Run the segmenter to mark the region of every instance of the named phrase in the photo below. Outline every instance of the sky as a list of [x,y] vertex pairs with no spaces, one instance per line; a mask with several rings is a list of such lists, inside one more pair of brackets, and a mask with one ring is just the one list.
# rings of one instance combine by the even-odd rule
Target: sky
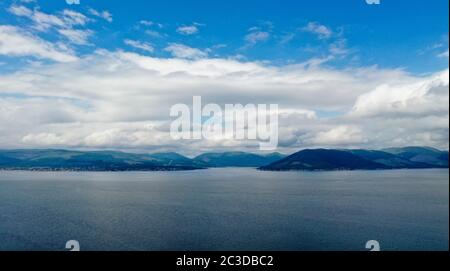
[[172,140],[168,134],[171,120],[169,113],[171,105],[179,103],[191,104],[193,95],[201,95],[205,102],[224,103],[278,103],[280,110],[280,143],[278,151],[288,153],[299,149],[318,147],[361,148],[381,148],[394,146],[425,145],[448,150],[449,91],[448,87],[449,31],[448,0],[381,0],[379,5],[368,5],[365,0],[269,1],[158,1],[80,0],[78,4],[68,4],[74,0],[0,0],[0,148],[41,148],[116,149],[132,151],[176,151],[191,154],[207,151],[257,150],[255,142],[224,139],[208,140]]

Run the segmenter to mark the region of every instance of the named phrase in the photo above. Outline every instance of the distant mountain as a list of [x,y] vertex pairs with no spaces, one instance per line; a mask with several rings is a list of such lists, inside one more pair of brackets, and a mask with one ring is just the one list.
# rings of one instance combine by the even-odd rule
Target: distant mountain
[[287,155],[282,154],[277,152],[273,152],[275,153],[272,153],[264,155],[262,156],[269,160],[273,160],[270,162],[274,162],[282,159],[286,157]]
[[265,155],[260,155],[251,153],[239,152],[226,152],[222,153],[208,153],[202,154],[194,158],[193,161],[208,165],[210,167],[259,167],[264,166],[281,159],[285,157],[285,156],[279,153],[273,153]]
[[165,153],[154,153],[149,155],[149,158],[150,157],[157,160],[162,163],[169,165],[178,165],[182,166],[183,165],[201,167],[203,168],[208,167],[208,164],[204,163],[200,161],[196,161],[180,154],[173,152],[169,152]]
[[167,152],[165,153],[153,153],[149,155],[151,157],[156,159],[160,159],[172,161],[184,161],[186,162],[191,160],[189,158],[177,153],[173,152]]
[[54,150],[0,150],[0,169],[33,170],[69,170],[92,171],[118,171],[141,170],[157,171],[164,170],[190,170],[204,168],[187,162],[180,163],[165,159],[152,157],[146,154],[134,154],[121,152],[107,151],[84,152],[80,151]]
[[426,147],[406,147],[404,148],[393,148],[382,150],[365,150],[361,149],[349,150],[332,150],[322,149],[304,150],[293,154],[287,157],[279,153],[273,153],[265,155],[241,152],[205,153],[191,159],[174,152],[146,154],[137,154],[114,151],[78,151],[45,149],[41,150],[0,150],[0,169],[13,170],[62,170],[85,171],[154,171],[191,170],[215,167],[256,167],[261,169],[278,171],[287,170],[353,170],[362,169],[369,170],[373,169],[432,168],[448,168],[449,152]]
[[138,154],[110,151],[93,151],[89,152],[51,149],[37,150],[0,150],[0,169],[33,170],[67,170],[90,171],[119,171],[142,170],[154,171],[167,170],[185,170],[202,169],[210,167],[257,167],[269,164],[284,157],[277,153],[262,155],[240,152],[218,153],[213,154],[209,153],[201,155],[193,159],[184,156],[174,152],[146,154]]
[[384,165],[389,168],[428,168],[430,165],[422,163],[411,161],[409,159],[389,153],[388,152],[372,150],[345,150],[362,158]]
[[449,163],[448,164],[449,155],[448,151],[440,151],[440,150],[428,147],[406,147],[404,148],[394,148],[384,149],[383,151],[390,153],[408,160],[414,162],[420,163],[431,166],[448,167]]
[[368,169],[388,169],[385,165],[368,160],[347,151],[337,150],[316,149],[314,150],[304,150],[291,155],[285,158],[275,162],[267,166],[261,167],[262,170],[271,170],[275,171],[290,170],[345,170]]
[[448,168],[448,152],[430,148],[414,147],[408,147],[404,148],[388,149],[382,151],[366,150],[329,150],[325,149],[303,150],[269,165],[259,168],[265,170],[281,171],[286,170],[355,170],[360,169],[364,170],[385,169],[442,168]]

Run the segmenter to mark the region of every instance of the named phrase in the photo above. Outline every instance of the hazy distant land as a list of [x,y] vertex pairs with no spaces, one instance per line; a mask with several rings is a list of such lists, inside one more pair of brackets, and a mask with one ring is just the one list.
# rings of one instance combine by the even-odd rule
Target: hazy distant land
[[392,148],[380,150],[346,149],[335,150],[331,149],[313,149],[303,150],[288,156],[278,153],[264,154],[266,155],[242,152],[205,153],[191,159],[177,153],[164,153],[140,154],[111,151],[80,151],[47,149],[15,150],[0,150],[0,170],[73,171],[165,171],[194,170],[210,168],[231,167],[251,167],[269,171],[306,170],[360,170],[399,169],[442,168],[448,168],[449,151],[443,151],[428,147],[406,147],[404,148]]

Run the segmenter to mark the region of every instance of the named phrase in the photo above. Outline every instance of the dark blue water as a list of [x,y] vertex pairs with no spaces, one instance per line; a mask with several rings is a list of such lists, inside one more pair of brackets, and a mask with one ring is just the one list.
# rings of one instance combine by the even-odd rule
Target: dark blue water
[[449,170],[415,170],[328,172],[260,172],[253,169],[212,169],[203,171],[181,172],[125,172],[121,173],[63,172],[0,172],[0,250],[63,250],[67,240],[75,239],[79,241],[83,250],[365,250],[365,242],[374,239],[380,242],[382,250],[449,250]]

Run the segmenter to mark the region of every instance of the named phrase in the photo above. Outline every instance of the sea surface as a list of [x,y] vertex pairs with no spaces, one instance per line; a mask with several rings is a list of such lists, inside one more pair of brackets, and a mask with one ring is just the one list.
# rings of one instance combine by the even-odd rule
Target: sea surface
[[46,172],[0,171],[0,250],[65,250],[66,240],[78,240],[82,250],[181,250],[185,251],[206,250],[281,250],[285,251],[326,250],[366,250],[365,245],[368,240],[378,240],[382,250],[449,250],[449,169],[368,171],[309,172],[263,172],[252,169],[226,168],[178,172]]

